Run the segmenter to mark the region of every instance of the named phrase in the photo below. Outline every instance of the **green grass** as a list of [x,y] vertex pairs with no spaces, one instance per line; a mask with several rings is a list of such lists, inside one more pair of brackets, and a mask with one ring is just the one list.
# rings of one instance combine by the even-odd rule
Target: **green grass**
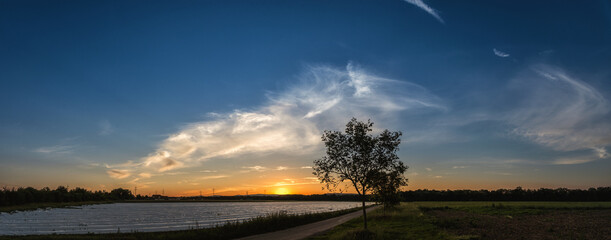
[[423,211],[445,209],[452,209],[482,214],[495,215],[510,215],[533,214],[540,214],[546,212],[557,210],[578,210],[611,209],[611,202],[413,202]]
[[322,213],[300,214],[289,214],[285,212],[279,212],[247,220],[234,222],[230,222],[211,228],[194,229],[178,231],[156,232],[119,233],[107,234],[73,234],[13,236],[0,236],[0,240],[11,239],[40,240],[44,239],[57,240],[63,240],[72,239],[76,240],[91,239],[137,240],[142,239],[182,239],[186,240],[193,239],[231,239],[269,232],[280,230],[323,220],[359,210],[361,208],[353,208],[344,210]]
[[499,204],[511,207],[539,208],[564,209],[588,208],[597,209],[602,209],[611,208],[611,202],[495,202],[491,201],[487,202],[479,201],[430,201],[426,202],[412,202],[418,206],[427,207],[440,207],[447,206],[451,208],[462,207],[475,207],[490,206],[493,204]]
[[611,209],[611,202],[411,202],[403,203],[394,210],[385,213],[380,209],[368,213],[368,230],[363,230],[363,217],[352,220],[320,235],[314,236],[308,239],[478,239],[478,236],[464,235],[459,236],[450,234],[443,229],[461,225],[453,223],[454,219],[436,219],[426,214],[427,211],[451,209],[489,215],[499,215],[508,216],[524,214],[538,214],[543,212],[559,210],[580,210]]
[[43,203],[33,203],[20,205],[6,206],[0,206],[0,212],[5,212],[26,211],[49,208],[62,208],[79,206],[86,205],[99,204],[103,204],[114,203],[111,201],[91,201],[87,202],[71,202],[57,203],[53,202]]
[[322,234],[314,236],[308,239],[424,239],[458,239],[455,237],[447,234],[442,231],[439,231],[438,227],[433,224],[433,219],[426,216],[419,210],[418,206],[412,203],[403,203],[394,210],[390,210],[385,213],[381,208],[368,213],[368,231],[363,231],[363,218],[361,217],[354,219],[334,228],[330,231]]

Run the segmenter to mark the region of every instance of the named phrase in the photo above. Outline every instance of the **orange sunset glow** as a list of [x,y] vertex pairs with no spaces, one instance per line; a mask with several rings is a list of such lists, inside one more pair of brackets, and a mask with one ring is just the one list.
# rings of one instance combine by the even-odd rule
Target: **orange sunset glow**
[[282,195],[291,194],[291,191],[289,189],[285,188],[277,188],[274,193],[280,195]]
[[[342,131],[351,118],[374,121],[372,135],[385,129],[403,132],[397,157],[409,168],[405,173],[409,185],[403,190],[438,189],[559,188],[584,188],[609,185],[611,164],[611,90],[608,1],[577,1],[559,4],[537,3],[539,8],[513,9],[488,16],[489,12],[507,8],[512,3],[487,1],[475,5],[483,15],[464,14],[466,4],[449,1],[408,0],[386,1],[280,1],[276,4],[261,4],[251,1],[228,4],[210,1],[183,2],[161,1],[141,9],[139,1],[39,1],[44,4],[7,0],[1,6],[0,50],[0,188],[36,188],[65,186],[110,191],[120,187],[141,195],[194,196],[261,194],[321,194],[331,192],[312,174],[315,160],[325,156],[324,131]],[[551,14],[545,20],[524,18],[541,13]],[[355,193],[352,187],[340,186],[336,192]],[[524,10],[533,11],[531,15],[520,14]]]

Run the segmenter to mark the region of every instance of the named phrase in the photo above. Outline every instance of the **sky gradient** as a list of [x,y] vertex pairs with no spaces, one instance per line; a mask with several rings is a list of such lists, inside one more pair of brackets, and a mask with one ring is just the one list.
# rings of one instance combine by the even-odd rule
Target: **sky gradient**
[[403,132],[399,155],[408,167],[409,189],[474,189],[562,187],[579,188],[611,186],[611,1],[435,1],[431,0],[335,1],[34,1],[1,0],[0,5],[0,187],[81,186],[92,190],[137,187],[140,194],[210,195],[214,187],[216,194],[273,193],[325,193],[310,169],[314,160],[323,156],[322,130],[341,130],[353,116],[361,120],[372,119],[375,128]]

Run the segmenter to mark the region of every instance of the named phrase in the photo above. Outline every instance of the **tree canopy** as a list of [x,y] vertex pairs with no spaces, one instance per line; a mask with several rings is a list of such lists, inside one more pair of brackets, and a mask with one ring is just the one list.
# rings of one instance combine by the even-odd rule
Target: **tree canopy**
[[[377,136],[370,135],[373,129],[373,121],[361,122],[353,117],[346,125],[345,132],[325,130],[322,137],[326,150],[326,155],[314,161],[313,172],[329,190],[334,190],[347,179],[361,197],[362,201],[365,229],[367,225],[365,203],[367,194],[372,192],[381,185],[386,183],[405,185],[407,181],[402,174],[409,168],[402,163],[397,155],[399,148],[401,132],[392,132],[386,129]],[[389,182],[388,179],[400,181]]]
[[130,190],[119,188],[112,190],[110,193],[105,191],[92,191],[82,188],[77,187],[69,190],[67,187],[59,186],[55,190],[45,187],[39,190],[31,187],[11,189],[5,188],[0,189],[0,206],[8,206],[32,203],[55,202],[72,202],[95,201],[124,200],[129,200],[134,199],[134,196]]

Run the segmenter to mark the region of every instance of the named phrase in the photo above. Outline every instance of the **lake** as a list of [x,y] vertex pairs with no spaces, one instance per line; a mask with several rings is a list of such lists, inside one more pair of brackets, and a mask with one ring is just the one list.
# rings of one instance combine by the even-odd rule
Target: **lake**
[[345,202],[309,201],[307,202],[181,202],[121,203],[88,205],[66,208],[42,209],[31,211],[24,211],[13,213],[0,213],[0,235],[59,234],[111,233],[136,231],[141,232],[167,231],[211,227],[231,221],[243,220],[281,211],[300,214],[307,213],[327,212],[357,207],[362,204],[358,202]]

